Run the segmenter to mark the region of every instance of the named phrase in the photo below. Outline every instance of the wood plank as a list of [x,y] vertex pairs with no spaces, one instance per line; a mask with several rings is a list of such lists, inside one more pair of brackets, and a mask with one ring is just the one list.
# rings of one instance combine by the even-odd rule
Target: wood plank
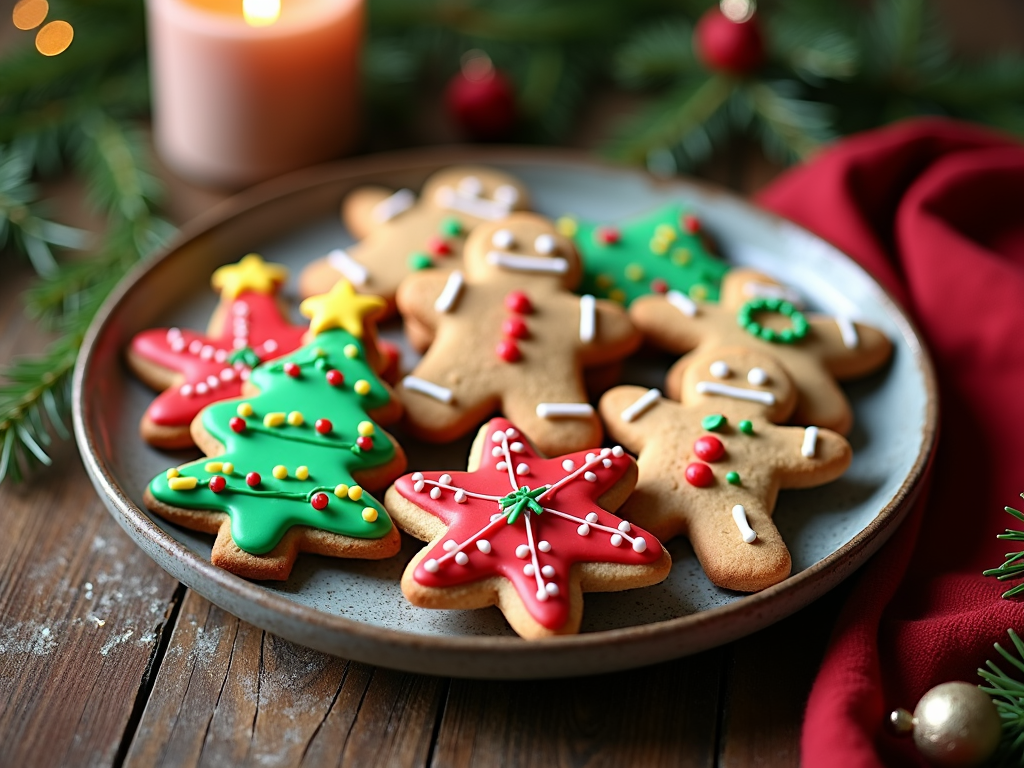
[[303,765],[310,766],[360,765],[425,765],[447,683],[441,679],[391,672],[340,659],[290,643],[239,620],[189,590],[148,703],[127,754],[125,766]]
[[714,762],[722,653],[716,650],[692,657],[637,670],[578,679],[506,682],[453,680],[438,737],[432,765],[436,768],[455,768],[484,765],[558,767],[642,766],[646,768],[711,766]]

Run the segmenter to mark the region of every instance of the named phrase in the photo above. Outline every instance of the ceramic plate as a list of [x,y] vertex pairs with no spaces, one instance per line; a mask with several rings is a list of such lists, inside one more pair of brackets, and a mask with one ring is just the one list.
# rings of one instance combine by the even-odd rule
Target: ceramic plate
[[[930,457],[937,432],[933,372],[916,331],[894,303],[866,273],[828,243],[723,191],[683,180],[657,181],[642,172],[605,166],[560,152],[480,149],[400,153],[312,169],[261,186],[229,200],[189,226],[163,255],[138,268],[111,297],[89,331],[75,376],[75,429],[85,464],[96,487],[120,525],[169,573],[228,611],[288,639],[355,660],[412,671],[461,676],[509,678],[580,675],[644,665],[706,649],[758,630],[802,607],[846,578],[890,536],[908,509]],[[853,317],[884,329],[896,346],[892,361],[883,371],[846,387],[856,415],[853,464],[845,477],[822,488],[782,492],[774,517],[793,555],[793,576],[758,594],[742,595],[717,588],[707,580],[685,539],[668,542],[674,562],[670,577],[660,585],[630,592],[586,595],[582,634],[528,643],[515,637],[496,608],[473,611],[432,611],[409,606],[399,590],[399,574],[421,543],[407,539],[399,557],[379,562],[344,561],[302,554],[288,582],[260,584],[240,579],[209,564],[212,537],[177,528],[139,508],[144,487],[152,476],[197,454],[161,452],[140,440],[136,424],[154,394],[132,377],[123,363],[123,350],[132,334],[154,325],[204,328],[217,299],[208,287],[211,271],[252,251],[293,268],[287,296],[295,299],[294,280],[304,263],[353,241],[337,217],[341,199],[352,187],[369,182],[416,189],[429,174],[448,164],[486,163],[516,175],[528,185],[537,210],[553,217],[569,212],[590,219],[611,221],[640,213],[670,201],[684,201],[696,211],[730,263],[757,267],[798,288],[810,308]],[[413,469],[464,469],[469,437],[441,450],[403,440]],[[670,359],[630,363],[623,377],[628,382],[659,387]],[[382,335],[401,340],[397,324]],[[415,357],[406,349],[403,362],[407,370]]]

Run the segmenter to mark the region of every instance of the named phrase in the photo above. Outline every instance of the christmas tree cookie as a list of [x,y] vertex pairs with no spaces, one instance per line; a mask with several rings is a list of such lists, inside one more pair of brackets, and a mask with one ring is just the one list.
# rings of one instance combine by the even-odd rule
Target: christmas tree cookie
[[798,400],[792,419],[794,423],[824,427],[846,434],[854,423],[850,404],[836,382],[861,377],[881,368],[892,354],[892,343],[880,330],[844,317],[805,314],[798,309],[792,291],[766,275],[747,269],[731,270],[723,280],[720,303],[697,302],[678,292],[640,298],[630,308],[630,316],[649,342],[675,353],[690,353],[681,358],[668,373],[665,386],[670,397],[679,399],[684,372],[693,358],[720,347],[747,346],[777,358],[796,385]]
[[619,447],[593,449],[545,459],[510,421],[496,417],[481,429],[473,446],[467,472],[417,472],[400,478],[386,493],[385,504],[402,530],[430,543],[410,561],[402,578],[402,591],[413,604],[429,608],[471,609],[497,605],[517,633],[529,639],[579,632],[584,592],[624,590],[658,583],[668,575],[672,560],[659,542],[649,533],[611,514],[631,492],[636,480],[636,462]]
[[448,270],[461,267],[463,247],[467,236],[479,223],[503,218],[513,211],[528,209],[529,203],[526,188],[510,175],[489,168],[474,166],[457,166],[440,171],[428,179],[419,198],[409,189],[396,192],[380,187],[365,187],[353,191],[343,203],[342,216],[351,233],[360,240],[348,249],[332,251],[328,256],[309,265],[300,276],[300,292],[307,296],[324,291],[342,276],[362,291],[382,296],[391,304],[402,279],[411,272],[432,269]]
[[238,397],[253,365],[292,351],[300,345],[306,328],[290,324],[277,294],[288,275],[285,267],[264,262],[258,255],[250,254],[236,264],[220,267],[210,281],[221,297],[205,335],[188,329],[162,328],[143,331],[132,339],[126,356],[129,365],[139,378],[161,393],[147,409],[140,422],[140,435],[151,445],[168,449],[186,448],[194,445],[189,430],[190,424],[203,407],[221,400]]
[[631,220],[614,224],[606,224],[583,221],[567,216],[558,220],[560,233],[573,238],[582,258],[584,273],[579,292],[611,299],[627,305],[641,296],[676,290],[696,300],[717,301],[721,280],[729,267],[714,255],[699,219],[680,204],[672,204]]
[[610,435],[638,455],[639,477],[636,489],[620,510],[620,515],[665,541],[686,534],[709,579],[719,587],[746,592],[758,591],[787,578],[791,569],[791,556],[771,517],[781,488],[809,488],[837,479],[850,465],[853,451],[842,436],[825,428],[776,426],[787,419],[797,403],[797,392],[785,369],[773,358],[758,350],[743,347],[714,350],[696,355],[685,370],[681,384],[682,403],[662,398],[659,390],[630,386],[615,387],[602,397],[599,408]]
[[416,273],[403,282],[396,301],[407,324],[433,343],[416,368],[395,387],[405,406],[409,427],[417,437],[434,442],[447,442],[471,431],[497,410],[510,418],[531,436],[541,450],[553,455],[601,444],[602,424],[587,399],[582,370],[619,361],[637,348],[641,339],[624,310],[614,303],[571,293],[580,277],[580,262],[571,241],[557,234],[551,221],[533,213],[517,213],[503,220],[479,225],[465,244],[464,271]]
[[311,318],[309,343],[288,355],[253,368],[242,399],[216,403],[206,407],[192,424],[193,437],[208,457],[170,470],[149,482],[144,501],[153,512],[184,527],[216,534],[211,562],[241,576],[256,579],[287,579],[299,551],[339,557],[378,559],[396,554],[400,545],[399,537],[382,505],[366,491],[383,488],[405,469],[405,457],[398,445],[373,421],[390,422],[400,417],[400,408],[366,356],[367,320],[384,307],[381,298],[357,295],[343,283],[328,294],[308,299],[300,309]]

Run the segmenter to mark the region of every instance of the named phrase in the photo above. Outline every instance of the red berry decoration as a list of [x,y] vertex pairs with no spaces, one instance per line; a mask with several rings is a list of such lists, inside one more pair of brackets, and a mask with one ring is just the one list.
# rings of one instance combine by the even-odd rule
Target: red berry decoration
[[283,367],[284,372],[289,376],[293,378],[298,378],[301,372],[299,367],[296,363],[292,362],[286,362]]
[[209,487],[212,492],[219,493],[223,491],[226,487],[226,481],[224,477],[220,475],[215,475],[209,479]]
[[329,498],[324,492],[318,492],[311,497],[310,502],[313,508],[319,511],[324,509],[328,506]]
[[335,369],[331,369],[326,372],[326,381],[332,386],[336,387],[342,385],[344,381],[344,377],[342,373]]
[[361,450],[366,451],[372,450],[374,444],[372,437],[366,436],[361,436],[356,439],[356,444]]
[[333,425],[330,420],[323,418],[316,420],[314,427],[317,432],[322,435],[328,434],[333,430]]
[[761,67],[765,59],[765,49],[763,36],[759,22],[754,13],[755,3],[751,0],[722,0],[718,7],[714,7],[705,12],[698,22],[694,32],[694,49],[699,60],[710,70],[736,75],[748,74]]
[[617,228],[609,226],[603,226],[597,228],[595,231],[595,235],[599,243],[609,245],[614,244],[619,242],[621,238],[621,233]]
[[505,307],[510,311],[523,315],[532,313],[533,309],[531,301],[523,291],[512,291],[506,295],[505,302]]
[[701,230],[701,224],[699,219],[695,216],[691,214],[687,214],[682,217],[682,224],[684,229],[691,235],[695,235]]
[[446,105],[450,116],[467,135],[476,140],[493,140],[506,137],[515,125],[517,114],[514,91],[508,79],[494,67],[490,58],[483,51],[473,50],[463,56],[461,70],[448,83],[445,94]]
[[726,452],[723,444],[719,438],[711,435],[705,435],[694,442],[694,451],[699,458],[708,462],[714,462],[722,458]]
[[667,293],[669,287],[667,282],[660,278],[653,279],[650,284],[650,288],[652,292],[662,294]]
[[520,317],[510,317],[503,321],[502,326],[502,333],[507,337],[513,339],[521,339],[526,337],[529,332],[526,324]]
[[521,353],[516,343],[511,340],[503,340],[496,346],[495,351],[499,358],[506,362],[511,363],[518,362],[521,358]]
[[246,475],[246,484],[250,487],[256,487],[260,485],[261,481],[261,476],[256,472],[251,472]]
[[696,487],[706,487],[712,484],[714,480],[713,472],[709,466],[700,462],[695,462],[688,465],[685,471],[686,480],[692,485]]
[[449,256],[452,252],[452,248],[444,238],[434,235],[429,238],[427,242],[427,249],[430,254],[437,256]]
[[232,431],[240,434],[246,431],[246,423],[243,418],[236,416],[229,419],[229,426]]

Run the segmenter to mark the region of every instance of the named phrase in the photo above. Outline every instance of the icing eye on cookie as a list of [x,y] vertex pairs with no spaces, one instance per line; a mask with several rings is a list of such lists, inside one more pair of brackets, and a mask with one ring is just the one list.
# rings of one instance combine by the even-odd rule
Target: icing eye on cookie
[[716,378],[723,379],[729,377],[731,374],[731,370],[729,366],[725,361],[718,360],[713,362],[712,362],[709,368],[710,373]]
[[764,386],[769,380],[768,374],[761,367],[754,367],[747,373],[747,382],[754,386]]
[[557,246],[555,240],[551,234],[542,234],[537,237],[534,242],[534,249],[538,254],[547,255],[554,253]]
[[507,229],[499,229],[492,235],[492,243],[495,247],[507,250],[513,247],[515,243],[515,238],[512,232]]

